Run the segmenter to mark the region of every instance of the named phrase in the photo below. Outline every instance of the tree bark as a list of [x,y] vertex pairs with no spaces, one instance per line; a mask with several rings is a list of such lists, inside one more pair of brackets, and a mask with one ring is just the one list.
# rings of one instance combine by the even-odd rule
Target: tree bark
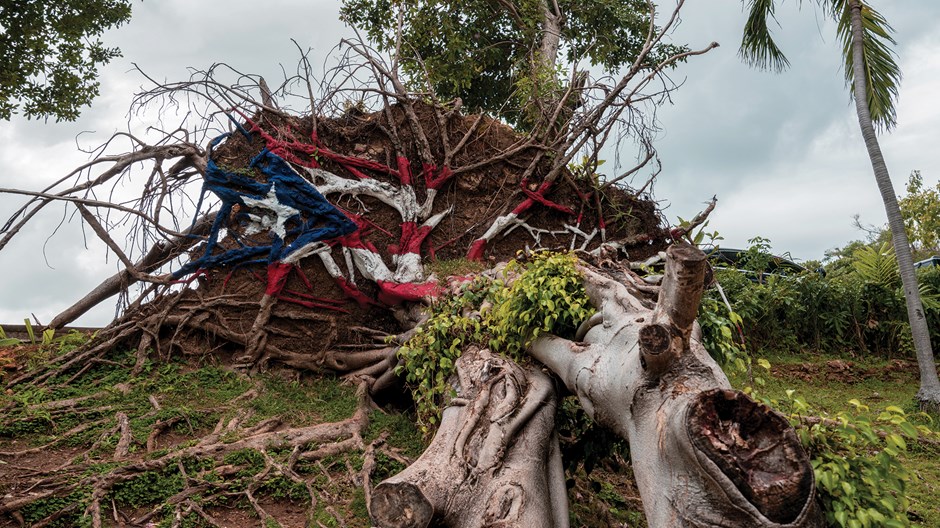
[[666,272],[655,307],[633,294],[622,284],[584,268],[586,292],[602,316],[594,318],[581,343],[552,336],[539,338],[529,352],[562,378],[569,389],[577,395],[588,414],[629,441],[634,472],[650,528],[706,526],[739,527],[792,527],[821,526],[812,467],[792,428],[783,417],[731,387],[726,377],[700,344],[700,331],[694,321],[702,292],[706,266],[705,255],[693,247],[673,245],[667,252]]
[[916,396],[922,408],[940,413],[940,384],[925,315],[921,300],[909,242],[895,192],[877,138],[872,121],[868,104],[868,91],[864,60],[864,35],[861,16],[862,4],[859,0],[850,0],[852,32],[854,98],[860,128],[884,205],[899,267],[910,325],[920,372],[920,388]]
[[565,480],[554,422],[557,399],[554,383],[548,375],[531,366],[524,368],[507,359],[495,356],[485,349],[469,348],[456,363],[457,374],[450,381],[457,394],[443,413],[440,427],[430,445],[418,460],[402,472],[380,483],[373,492],[369,504],[373,522],[380,528],[410,528],[444,526],[449,528],[516,527],[568,528],[568,513]]

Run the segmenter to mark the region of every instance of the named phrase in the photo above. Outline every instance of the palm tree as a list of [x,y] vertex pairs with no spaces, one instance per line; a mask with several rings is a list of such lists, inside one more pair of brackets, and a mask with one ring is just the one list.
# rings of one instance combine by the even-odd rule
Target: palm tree
[[[922,409],[940,412],[940,385],[925,316],[919,293],[910,246],[897,200],[876,134],[876,127],[888,132],[896,123],[895,107],[901,73],[891,46],[896,43],[891,35],[894,31],[883,17],[864,0],[816,0],[824,11],[836,21],[838,35],[843,44],[844,70],[847,83],[851,88],[861,131],[884,204],[899,266],[920,373],[920,388],[916,396]],[[773,40],[767,23],[774,18],[775,0],[745,0],[749,11],[739,54],[749,64],[763,69],[784,70],[790,63]]]

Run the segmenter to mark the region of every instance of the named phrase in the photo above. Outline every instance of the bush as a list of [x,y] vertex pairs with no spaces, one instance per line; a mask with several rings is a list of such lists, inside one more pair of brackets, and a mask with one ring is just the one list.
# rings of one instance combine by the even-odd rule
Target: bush
[[[733,311],[742,318],[740,324],[749,347],[754,350],[770,350],[780,352],[798,352],[806,348],[829,354],[871,354],[883,356],[910,356],[913,352],[905,302],[890,249],[866,249],[857,253],[856,260],[849,266],[840,266],[840,272],[827,277],[808,271],[795,276],[766,275],[763,282],[754,282],[736,270],[717,270],[714,277],[724,291]],[[940,269],[930,268],[918,271],[922,296],[935,350],[940,346],[940,304],[937,293],[940,289]],[[717,288],[707,291],[703,306],[721,306],[723,302]]]
[[431,317],[398,352],[401,363],[395,370],[411,387],[417,411],[419,427],[427,437],[435,428],[450,391],[448,379],[454,371],[456,362],[465,346],[475,344],[521,361],[525,350],[541,332],[550,332],[565,337],[572,337],[579,324],[593,314],[594,310],[587,298],[580,274],[575,267],[577,260],[572,254],[541,252],[529,255],[527,262],[513,261],[506,268],[506,275],[519,274],[508,288],[501,280],[491,280],[481,275],[464,286],[459,294],[441,298],[432,306]]

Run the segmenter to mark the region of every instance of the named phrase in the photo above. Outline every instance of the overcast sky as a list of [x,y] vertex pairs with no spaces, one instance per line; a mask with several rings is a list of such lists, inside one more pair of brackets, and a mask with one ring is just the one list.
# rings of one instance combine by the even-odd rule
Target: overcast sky
[[[781,75],[752,70],[740,62],[736,52],[745,16],[738,0],[689,0],[673,41],[701,48],[715,40],[722,46],[681,66],[672,76],[685,84],[673,96],[673,104],[659,110],[662,134],[657,145],[664,165],[654,192],[670,221],[693,216],[713,194],[720,200],[709,227],[720,232],[727,247],[742,247],[754,236],[770,238],[774,251],[803,259],[821,259],[824,251],[864,235],[852,227],[852,215],[860,214],[863,222],[883,225],[885,216],[840,69],[840,52],[832,24],[812,9],[814,3],[784,2],[778,10],[779,40],[793,67]],[[351,33],[337,18],[338,0],[270,0],[264,3],[235,0],[160,0],[135,3],[131,23],[106,35],[106,43],[120,47],[124,54],[101,71],[102,94],[75,124],[16,120],[0,123],[0,187],[39,189],[88,159],[75,145],[94,146],[114,133],[152,118],[126,115],[132,96],[147,82],[131,69],[133,62],[153,78],[169,81],[187,80],[190,66],[202,69],[222,61],[244,72],[263,74],[270,84],[295,68],[298,54],[291,37],[319,64],[342,37]],[[0,323],[18,323],[33,313],[44,323],[116,271],[115,259],[105,262],[103,247],[90,233],[86,242],[77,220],[68,221],[66,208],[58,205],[37,216],[15,240],[0,252]],[[936,95],[940,92],[940,3],[932,0],[871,1],[895,27],[903,75],[897,130],[880,138],[896,190],[901,194],[911,169],[920,169],[928,186],[940,179],[940,104]],[[105,303],[76,324],[104,325],[113,317],[113,303]],[[0,195],[0,222],[22,202],[21,198]]]

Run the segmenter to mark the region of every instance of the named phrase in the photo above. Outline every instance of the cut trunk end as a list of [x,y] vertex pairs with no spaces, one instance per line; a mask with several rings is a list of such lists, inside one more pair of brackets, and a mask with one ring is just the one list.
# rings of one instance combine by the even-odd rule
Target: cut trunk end
[[784,418],[767,407],[752,400],[742,392],[722,389],[715,389],[698,394],[688,411],[687,426],[694,447],[708,457],[762,515],[774,523],[785,525],[797,521],[814,499],[814,480],[812,468],[793,429]]
[[407,482],[399,483],[381,483],[373,492],[370,505],[373,519],[377,526],[384,528],[424,528],[429,527],[433,516],[433,507],[418,487]]

